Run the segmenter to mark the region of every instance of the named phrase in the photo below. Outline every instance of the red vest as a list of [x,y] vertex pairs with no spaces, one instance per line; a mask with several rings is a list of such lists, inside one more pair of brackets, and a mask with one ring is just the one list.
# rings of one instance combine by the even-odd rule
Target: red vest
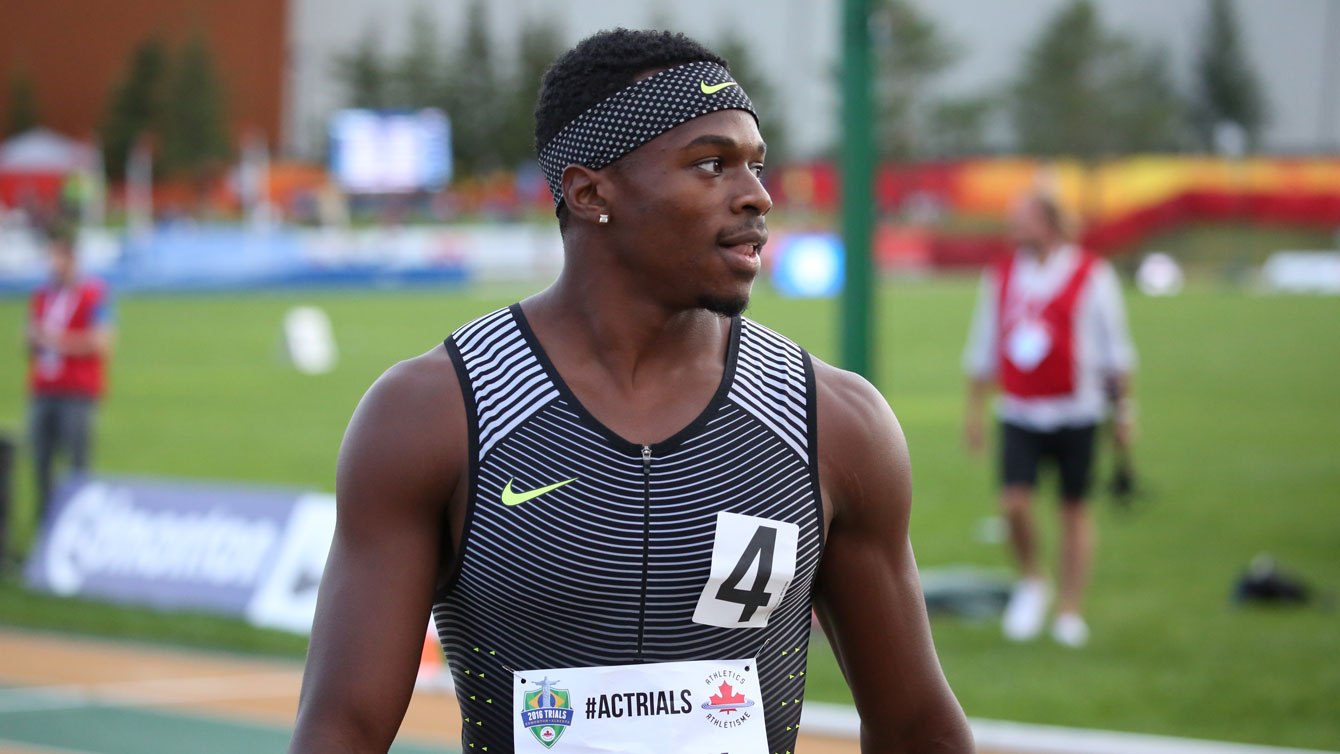
[[[1098,259],[1092,255],[1081,250],[1074,272],[1051,300],[1011,307],[1010,286],[1016,255],[1005,258],[998,266],[998,330],[997,347],[1000,384],[1006,394],[1020,398],[1058,397],[1072,394],[1075,389],[1076,370],[1075,325],[1078,297]],[[1011,361],[1008,350],[1015,328],[1022,325],[1040,327],[1046,334],[1049,345],[1043,357],[1028,370]]]
[[[101,282],[86,280],[75,284],[73,290],[64,293],[58,288],[46,285],[35,292],[30,303],[30,322],[36,327],[54,327],[65,333],[84,332],[94,328],[100,323],[95,320],[105,303],[106,291]],[[104,359],[99,355],[65,356],[35,352],[29,355],[29,385],[32,393],[40,395],[62,395],[95,398],[100,397],[104,389]]]

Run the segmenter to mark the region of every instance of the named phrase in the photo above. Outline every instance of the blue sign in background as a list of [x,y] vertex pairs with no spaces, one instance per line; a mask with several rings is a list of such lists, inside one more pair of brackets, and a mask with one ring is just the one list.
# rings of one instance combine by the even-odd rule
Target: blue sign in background
[[183,482],[99,477],[69,479],[57,492],[25,571],[26,582],[33,588],[67,596],[77,596],[170,609],[196,609],[242,615],[260,585],[268,578],[280,549],[291,513],[304,491],[212,485]]

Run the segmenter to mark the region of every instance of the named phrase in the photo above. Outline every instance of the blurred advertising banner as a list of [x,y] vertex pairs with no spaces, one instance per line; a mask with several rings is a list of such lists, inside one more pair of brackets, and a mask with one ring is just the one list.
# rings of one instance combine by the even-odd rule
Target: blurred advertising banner
[[335,509],[333,495],[276,488],[110,477],[71,478],[58,490],[24,573],[29,587],[55,594],[170,610],[205,611],[238,616],[256,625],[304,633],[310,630],[319,582],[334,531]]
[[[171,227],[137,235],[94,229],[80,231],[76,248],[84,270],[107,281],[118,292],[151,291],[205,291],[332,286],[383,287],[400,285],[543,280],[554,276],[562,265],[562,238],[554,227],[520,224],[386,227],[353,229],[282,228],[259,230],[237,227]],[[44,246],[33,233],[0,229],[0,295],[26,293],[49,275]]]

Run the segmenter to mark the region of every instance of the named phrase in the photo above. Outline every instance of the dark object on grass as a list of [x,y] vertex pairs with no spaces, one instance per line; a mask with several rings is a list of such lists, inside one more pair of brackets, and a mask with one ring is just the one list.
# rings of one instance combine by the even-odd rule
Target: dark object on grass
[[933,615],[947,615],[974,620],[995,619],[1002,613],[1011,593],[1012,583],[1007,574],[965,565],[923,569],[920,573],[923,592],[928,612]]
[[1253,559],[1246,572],[1238,579],[1233,594],[1233,601],[1238,604],[1252,603],[1274,605],[1304,605],[1312,600],[1312,590],[1297,577],[1280,570],[1274,559],[1268,555],[1262,554]]

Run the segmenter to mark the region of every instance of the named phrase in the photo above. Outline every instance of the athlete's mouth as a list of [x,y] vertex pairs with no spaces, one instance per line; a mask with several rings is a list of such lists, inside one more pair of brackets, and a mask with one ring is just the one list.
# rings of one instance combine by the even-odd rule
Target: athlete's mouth
[[728,233],[718,238],[718,245],[725,248],[742,253],[753,255],[759,255],[768,238],[768,232],[765,226],[749,226]]

